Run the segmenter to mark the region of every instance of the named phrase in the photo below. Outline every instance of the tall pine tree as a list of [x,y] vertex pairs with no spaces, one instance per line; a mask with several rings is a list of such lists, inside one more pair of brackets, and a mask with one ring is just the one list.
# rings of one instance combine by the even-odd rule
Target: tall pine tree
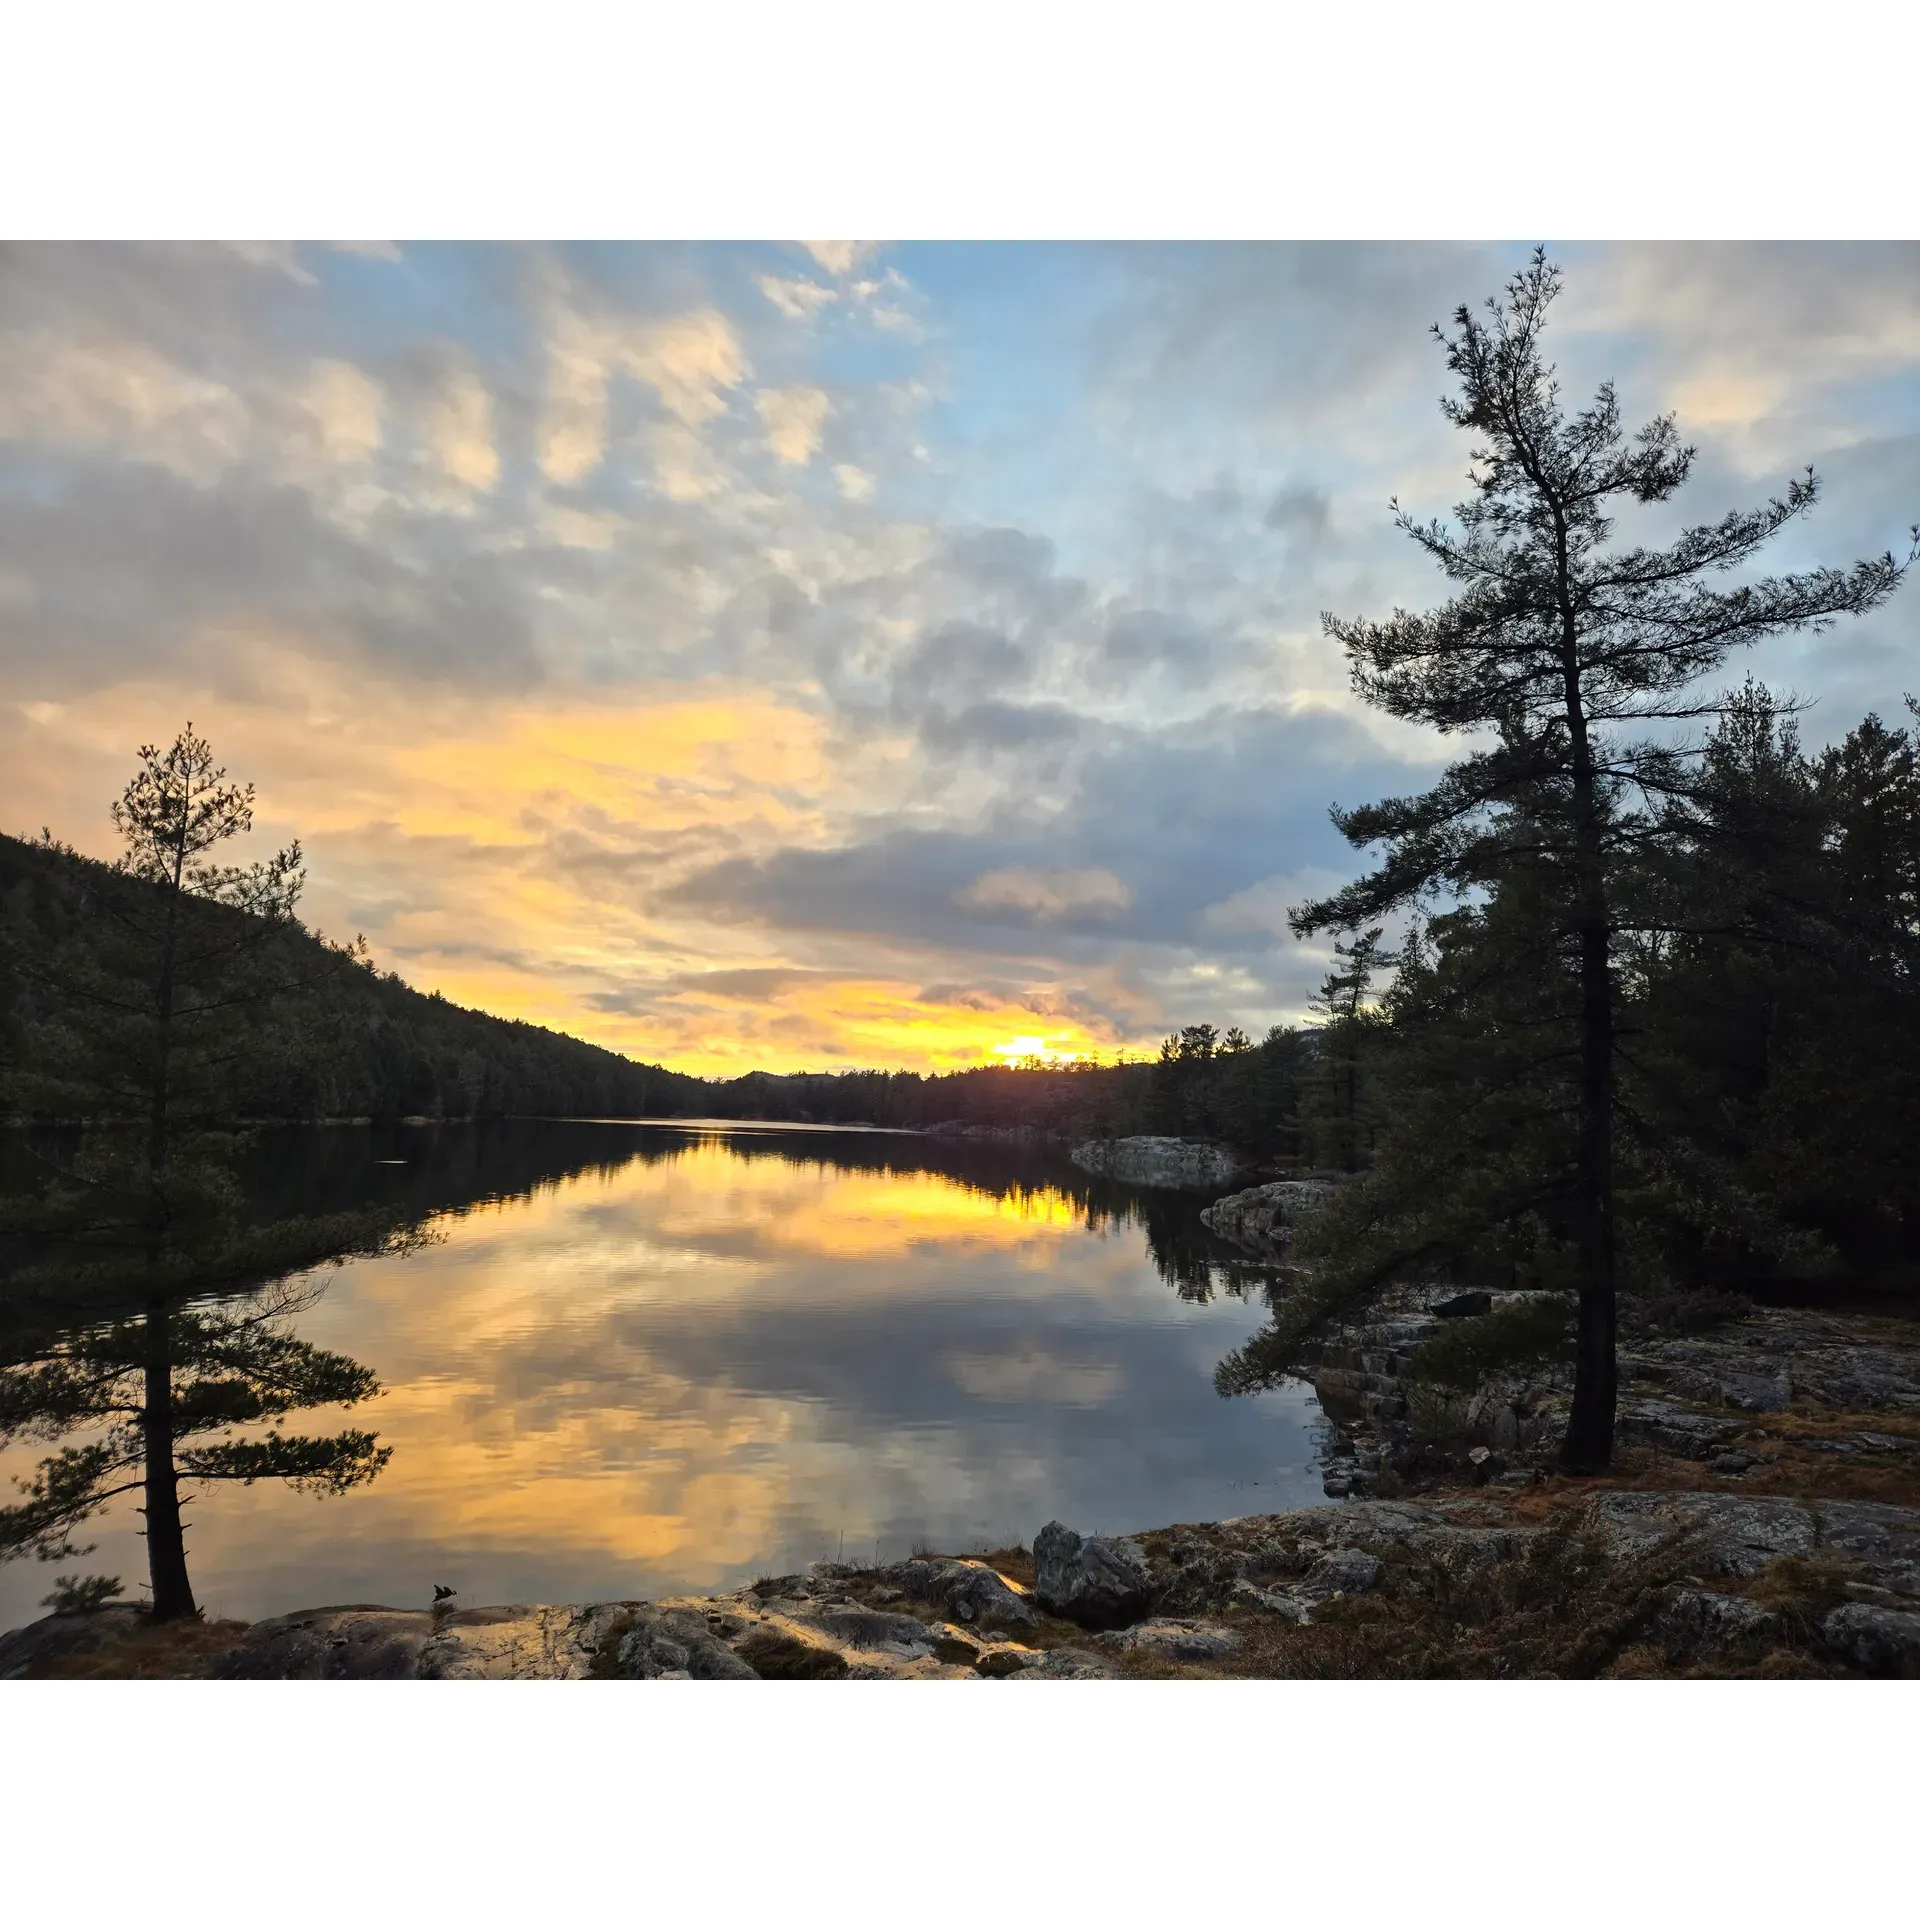
[[1664,415],[1627,437],[1611,382],[1579,414],[1567,414],[1541,339],[1561,275],[1540,250],[1481,316],[1462,306],[1450,331],[1435,329],[1460,392],[1442,403],[1447,419],[1475,436],[1469,495],[1450,526],[1396,509],[1397,523],[1459,590],[1435,611],[1324,623],[1349,656],[1356,693],[1386,713],[1443,731],[1491,736],[1455,763],[1430,792],[1334,814],[1351,844],[1383,849],[1376,871],[1291,916],[1296,934],[1362,926],[1419,903],[1476,897],[1504,885],[1535,921],[1527,940],[1566,988],[1537,1012],[1564,1037],[1541,1068],[1564,1062],[1565,1161],[1553,1183],[1579,1290],[1574,1397],[1562,1459],[1569,1471],[1600,1472],[1610,1463],[1616,1398],[1615,1106],[1621,1017],[1621,942],[1633,919],[1633,873],[1659,839],[1667,798],[1688,788],[1694,769],[1671,729],[1716,711],[1715,699],[1694,689],[1738,646],[1876,607],[1896,588],[1912,556],[1724,584],[1817,501],[1812,471],[1764,506],[1689,529],[1665,549],[1615,544],[1616,508],[1669,500],[1688,478],[1695,454]]

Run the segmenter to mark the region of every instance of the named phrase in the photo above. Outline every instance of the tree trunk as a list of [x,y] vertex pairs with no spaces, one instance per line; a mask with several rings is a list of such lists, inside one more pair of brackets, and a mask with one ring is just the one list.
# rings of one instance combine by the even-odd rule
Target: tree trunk
[[1617,1397],[1616,1328],[1616,1264],[1611,1147],[1612,1061],[1612,1012],[1606,924],[1582,928],[1582,1088],[1578,1151],[1581,1264],[1573,1400],[1561,1463],[1570,1474],[1604,1473],[1611,1463]]
[[1572,723],[1575,830],[1579,884],[1581,1082],[1577,1134],[1580,1270],[1573,1400],[1560,1460],[1567,1473],[1603,1474],[1611,1464],[1617,1398],[1616,1325],[1616,1267],[1612,1161],[1613,1015],[1608,912],[1594,775],[1575,670],[1569,669],[1569,718]]
[[198,1613],[187,1573],[177,1474],[174,1467],[168,1297],[157,1291],[149,1296],[146,1315],[144,1385],[145,1515],[152,1616],[156,1622],[192,1617]]
[[157,1622],[195,1616],[198,1612],[188,1580],[173,1443],[169,1294],[157,1283],[161,1243],[168,1221],[163,1185],[170,1149],[170,1055],[181,880],[185,857],[185,812],[175,855],[156,993],[156,1026],[149,1113],[147,1256],[150,1282],[145,1323],[144,1392],[145,1510],[153,1620]]
[[1581,1078],[1577,1156],[1581,1274],[1578,1299],[1573,1400],[1560,1460],[1566,1472],[1583,1475],[1604,1473],[1611,1464],[1617,1397],[1616,1322],[1616,1257],[1612,1160],[1613,1028],[1610,922],[1597,784],[1587,727],[1578,637],[1564,524],[1558,524],[1557,557],[1566,711],[1571,749],[1580,951]]

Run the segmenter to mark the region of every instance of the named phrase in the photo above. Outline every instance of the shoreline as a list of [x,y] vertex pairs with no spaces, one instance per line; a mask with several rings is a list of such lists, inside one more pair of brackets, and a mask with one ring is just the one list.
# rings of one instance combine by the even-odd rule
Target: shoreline
[[1050,1524],[1032,1545],[975,1557],[928,1555],[880,1566],[826,1563],[724,1593],[646,1601],[413,1610],[365,1605],[318,1606],[257,1623],[191,1621],[153,1629],[140,1608],[118,1603],[87,1614],[50,1615],[0,1638],[0,1678],[477,1679],[1054,1679],[1470,1677],[1920,1677],[1920,1498],[1901,1502],[1551,1481],[1526,1489],[1489,1488],[1345,1502],[1104,1539]]

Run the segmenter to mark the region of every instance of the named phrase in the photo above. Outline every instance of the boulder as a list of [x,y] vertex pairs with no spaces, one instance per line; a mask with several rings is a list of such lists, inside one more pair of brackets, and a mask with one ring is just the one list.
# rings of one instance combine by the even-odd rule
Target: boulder
[[1116,1651],[1138,1651],[1174,1661],[1199,1662],[1218,1660],[1240,1652],[1244,1637],[1231,1627],[1210,1624],[1155,1619],[1112,1634],[1106,1638]]
[[855,1606],[824,1608],[818,1616],[820,1626],[850,1646],[858,1648],[887,1647],[911,1651],[926,1651],[934,1636],[934,1629],[913,1616]]
[[1731,1652],[1776,1633],[1780,1624],[1778,1617],[1746,1597],[1720,1593],[1691,1585],[1682,1585],[1671,1590],[1659,1608],[1655,1623],[1656,1635],[1665,1651],[1680,1660],[1690,1660],[1704,1653]]
[[1616,1438],[1646,1445],[1660,1453],[1704,1461],[1728,1450],[1733,1442],[1745,1429],[1745,1423],[1701,1414],[1660,1401],[1645,1399],[1623,1405],[1616,1422]]
[[635,1610],[637,1617],[616,1644],[614,1664],[620,1677],[632,1679],[666,1678],[679,1674],[696,1679],[759,1679],[756,1669],[717,1639],[699,1614],[683,1608],[657,1610],[648,1607]]
[[305,1610],[259,1623],[209,1667],[209,1677],[229,1679],[580,1679],[596,1673],[625,1678],[754,1678],[754,1670],[713,1636],[703,1615],[692,1608],[604,1604],[584,1607],[527,1605],[472,1609],[438,1614],[366,1605]]
[[1144,1554],[1133,1541],[1095,1536],[1086,1538],[1056,1521],[1041,1530],[1034,1543],[1035,1596],[1047,1611],[1095,1630],[1124,1627],[1145,1618],[1151,1606]]
[[1204,1189],[1225,1186],[1234,1178],[1237,1162],[1226,1149],[1204,1142],[1193,1142],[1169,1136],[1131,1136],[1126,1138],[1085,1142],[1072,1149],[1070,1158],[1084,1171],[1129,1184],[1168,1189]]
[[918,1600],[939,1607],[951,1621],[972,1627],[1030,1628],[1037,1622],[1033,1607],[994,1570],[976,1562],[949,1559],[910,1562],[895,1571],[905,1591]]
[[1828,1652],[1867,1672],[1888,1677],[1920,1678],[1920,1615],[1862,1603],[1847,1603],[1833,1609],[1822,1621],[1821,1641]]
[[1092,1650],[1079,1648],[1055,1648],[1027,1661],[1018,1672],[1009,1672],[1004,1677],[1011,1681],[1074,1680],[1102,1680],[1114,1677],[1116,1670],[1110,1661]]
[[1745,1412],[1770,1413],[1786,1411],[1791,1398],[1791,1382],[1787,1376],[1737,1375],[1722,1383],[1721,1398],[1727,1406]]
[[148,1623],[148,1610],[142,1605],[121,1602],[75,1612],[49,1614],[0,1636],[0,1680],[26,1678],[40,1662],[66,1656],[97,1653],[121,1642]]
[[1357,1548],[1342,1548],[1327,1554],[1310,1574],[1303,1590],[1309,1600],[1323,1599],[1335,1594],[1356,1594],[1368,1591],[1379,1581],[1383,1564],[1373,1555]]
[[1596,1494],[1588,1507],[1615,1556],[1628,1559],[1684,1534],[1706,1567],[1739,1579],[1756,1577],[1776,1557],[1821,1555],[1857,1563],[1867,1579],[1896,1593],[1920,1593],[1920,1510],[1875,1502],[1826,1500],[1815,1503],[1784,1496],[1744,1496],[1732,1493],[1619,1491]]
[[214,1660],[209,1677],[220,1679],[408,1679],[433,1676],[423,1663],[429,1645],[439,1637],[439,1623],[430,1613],[367,1605],[309,1609],[257,1623],[240,1644]]
[[977,1663],[975,1671],[985,1678],[1005,1678],[1018,1674],[1027,1666],[1038,1662],[1039,1656],[1022,1650],[1009,1647],[995,1649],[983,1655]]

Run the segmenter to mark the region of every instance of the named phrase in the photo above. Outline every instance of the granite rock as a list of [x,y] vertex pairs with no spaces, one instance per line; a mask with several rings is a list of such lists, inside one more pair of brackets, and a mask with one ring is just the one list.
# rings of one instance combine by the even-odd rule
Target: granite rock
[[1136,1542],[1097,1536],[1086,1538],[1054,1521],[1042,1530],[1034,1542],[1035,1596],[1047,1611],[1094,1630],[1127,1626],[1145,1617],[1152,1606],[1144,1558]]
[[1128,1184],[1169,1189],[1202,1190],[1226,1185],[1234,1178],[1238,1163],[1226,1149],[1209,1143],[1189,1141],[1174,1137],[1148,1135],[1085,1142],[1072,1148],[1070,1158],[1084,1171]]

